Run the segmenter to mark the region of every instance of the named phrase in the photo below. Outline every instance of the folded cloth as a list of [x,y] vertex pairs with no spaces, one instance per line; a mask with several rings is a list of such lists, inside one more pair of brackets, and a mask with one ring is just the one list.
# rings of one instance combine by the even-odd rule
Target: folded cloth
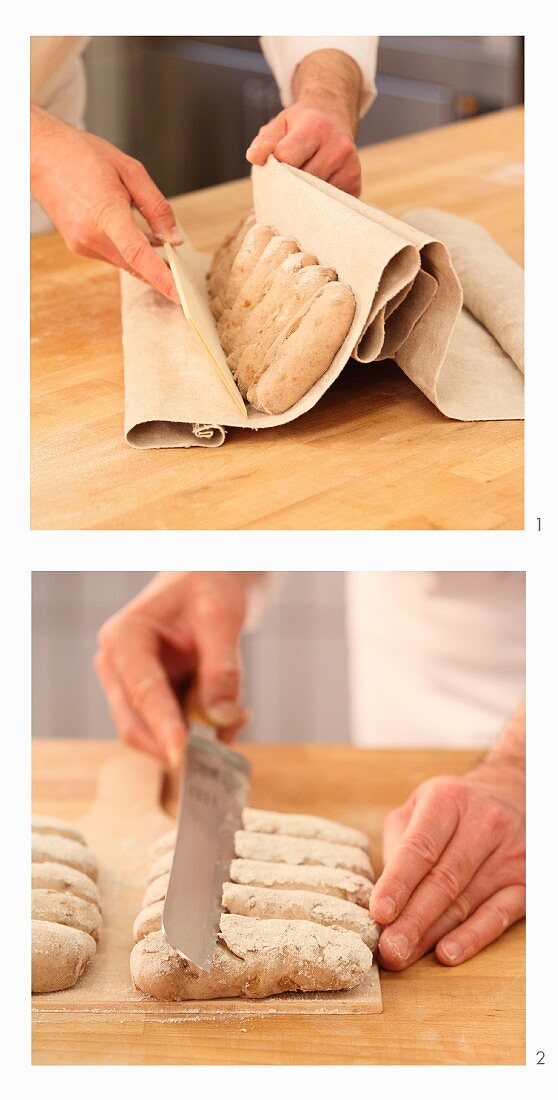
[[225,440],[225,427],[266,428],[289,422],[311,409],[340,373],[351,355],[363,364],[391,358],[446,416],[467,420],[522,418],[523,360],[522,272],[479,226],[441,211],[419,210],[400,221],[339,191],[314,177],[270,158],[265,166],[253,169],[254,203],[257,221],[272,226],[280,235],[296,239],[300,247],[337,272],[339,280],[351,286],[357,305],[347,336],[326,372],[297,403],[284,413],[272,415],[239,406],[238,397],[224,381],[227,361],[216,346],[214,318],[200,291],[210,259],[194,252],[188,241],[173,252],[175,261],[195,299],[195,308],[188,321],[183,311],[125,272],[121,274],[125,389],[125,429],[127,441],[136,447],[217,446]]

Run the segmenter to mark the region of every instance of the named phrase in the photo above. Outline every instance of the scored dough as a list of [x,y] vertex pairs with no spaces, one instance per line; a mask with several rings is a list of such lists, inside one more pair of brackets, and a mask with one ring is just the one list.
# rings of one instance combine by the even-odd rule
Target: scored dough
[[32,918],[71,926],[89,934],[98,942],[100,930],[102,925],[102,918],[97,905],[71,894],[60,893],[54,890],[46,889],[32,889]]
[[[244,831],[291,836],[326,841],[332,843],[345,844],[361,848],[368,854],[370,843],[368,836],[359,830],[317,816],[276,812],[247,807],[243,810],[242,819]],[[174,829],[172,844],[174,845],[177,833]],[[165,835],[170,838],[171,832]]]
[[295,920],[278,920],[260,921],[245,917],[223,914],[220,924],[221,930],[210,973],[204,972],[194,967],[169,946],[161,932],[153,932],[138,942],[132,950],[131,969],[134,985],[143,992],[165,1000],[203,999],[240,996],[260,998],[288,991],[303,991],[349,989],[356,987],[371,967],[372,954],[357,934]]
[[44,834],[32,833],[32,862],[37,863],[48,861],[65,864],[76,869],[95,881],[97,877],[97,864],[90,850],[77,841],[52,834]]
[[100,894],[97,885],[84,873],[61,863],[47,861],[45,862],[32,864],[32,888],[52,890],[73,895],[93,903],[101,910]]
[[87,933],[66,925],[42,920],[32,920],[32,993],[46,993],[68,988],[75,984],[95,954],[96,947],[95,940]]
[[361,848],[343,844],[335,844],[325,841],[240,831],[236,831],[234,840],[236,856],[245,859],[290,864],[321,865],[337,868],[342,868],[371,879],[374,877],[369,857]]
[[372,883],[366,878],[343,869],[314,865],[292,865],[244,859],[234,859],[231,863],[229,875],[231,881],[245,885],[252,885],[270,888],[308,890],[342,898],[368,908],[372,890]]
[[362,906],[334,897],[310,891],[296,890],[280,890],[226,883],[223,887],[222,904],[229,913],[263,919],[294,919],[312,921],[321,925],[346,929],[356,932],[372,951],[376,949],[380,931],[379,927]]
[[32,832],[42,834],[53,834],[73,840],[86,846],[86,840],[81,830],[74,825],[52,816],[42,815],[32,815]]

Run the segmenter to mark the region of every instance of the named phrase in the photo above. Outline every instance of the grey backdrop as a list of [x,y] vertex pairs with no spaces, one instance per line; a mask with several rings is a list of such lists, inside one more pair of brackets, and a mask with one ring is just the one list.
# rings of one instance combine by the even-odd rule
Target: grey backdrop
[[[274,603],[263,619],[256,640],[248,635],[243,644],[246,669],[246,700],[255,717],[246,734],[246,739],[262,742],[290,742],[297,741],[344,742],[349,740],[345,634],[344,573],[287,573]],[[137,593],[153,574],[137,572],[37,572],[33,574],[33,735],[37,737],[113,738],[114,730],[92,667],[96,634],[103,621]]]

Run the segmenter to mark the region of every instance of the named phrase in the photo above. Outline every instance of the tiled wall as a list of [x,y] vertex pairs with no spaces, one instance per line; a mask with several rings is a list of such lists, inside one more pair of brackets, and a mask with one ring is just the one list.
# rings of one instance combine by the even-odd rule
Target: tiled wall
[[[348,741],[347,681],[344,624],[344,575],[340,573],[286,573],[272,608],[267,612],[257,633],[245,639],[246,700],[255,717],[246,735],[247,739],[268,742],[318,741],[337,742]],[[46,572],[33,575],[33,733],[35,737],[112,738],[115,733],[92,667],[96,633],[103,621],[139,591],[152,574],[144,573],[114,573]]]

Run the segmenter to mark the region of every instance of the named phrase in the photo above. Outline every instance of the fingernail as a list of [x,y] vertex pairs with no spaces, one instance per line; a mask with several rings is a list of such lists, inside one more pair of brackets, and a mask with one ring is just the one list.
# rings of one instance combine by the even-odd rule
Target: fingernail
[[458,942],[454,941],[448,940],[443,942],[443,952],[444,954],[450,962],[455,963],[459,962],[463,956],[463,951]]
[[392,935],[388,935],[385,942],[391,952],[395,954],[404,961],[409,957],[411,949],[409,941],[406,935],[400,932],[397,932]]
[[377,902],[374,902],[374,910],[377,920],[382,923],[388,923],[393,920],[396,914],[396,904],[394,899],[389,896],[385,896]]
[[238,708],[236,704],[230,701],[222,700],[213,703],[206,708],[207,717],[217,726],[226,726],[231,724],[238,718]]
[[176,226],[169,230],[160,232],[157,236],[159,240],[176,246],[182,244],[184,239],[182,234]]

